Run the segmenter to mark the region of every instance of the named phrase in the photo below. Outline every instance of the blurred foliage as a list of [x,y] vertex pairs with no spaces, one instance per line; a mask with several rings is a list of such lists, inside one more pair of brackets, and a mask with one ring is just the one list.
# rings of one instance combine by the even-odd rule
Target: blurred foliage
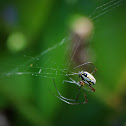
[[[10,125],[19,126],[25,125],[30,126],[49,126],[58,125],[62,126],[67,125],[76,125],[117,126],[126,126],[126,104],[125,100],[126,96],[126,58],[125,54],[126,42],[126,18],[125,14],[126,10],[126,3],[124,3],[118,7],[112,9],[107,13],[92,21],[94,26],[94,34],[93,39],[89,45],[89,47],[94,51],[91,57],[95,63],[94,63],[98,70],[94,75],[97,80],[95,87],[96,91],[92,93],[86,92],[88,99],[88,103],[84,105],[71,106],[61,101],[49,92],[49,89],[56,93],[52,78],[50,79],[31,75],[31,70],[25,74],[28,65],[32,66],[36,62],[38,57],[39,60],[36,67],[35,72],[37,71],[37,66],[41,67],[44,66],[52,68],[62,67],[66,64],[67,58],[70,59],[69,54],[65,58],[64,55],[68,45],[65,45],[62,49],[59,45],[55,51],[49,51],[45,56],[43,52],[61,41],[72,32],[71,27],[72,20],[78,15],[83,17],[87,17],[95,11],[97,5],[111,1],[109,0],[98,1],[90,0],[64,0],[60,1],[56,0],[35,0],[26,1],[22,0],[14,1],[4,0],[6,1],[0,1],[0,60],[1,58],[0,67],[0,101],[1,115],[6,117],[6,121],[8,121]],[[67,84],[62,85],[63,76],[61,76],[56,82],[58,88],[62,94],[70,98],[75,97],[77,93],[77,89]],[[21,76],[16,74],[20,70],[25,73]],[[49,73],[45,69],[44,73]]]

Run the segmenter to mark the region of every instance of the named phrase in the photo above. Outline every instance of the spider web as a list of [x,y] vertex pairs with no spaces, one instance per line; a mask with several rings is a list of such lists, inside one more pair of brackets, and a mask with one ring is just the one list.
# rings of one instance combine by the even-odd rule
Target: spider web
[[[1,69],[0,78],[7,77],[9,77],[13,75],[20,76],[30,76],[28,75],[32,76],[50,79],[60,78],[60,79],[64,76],[68,76],[69,73],[77,73],[80,68],[76,69],[76,71],[72,71],[73,68],[82,63],[92,60],[90,58],[86,59],[86,56],[84,57],[85,59],[79,64],[78,65],[75,61],[75,57],[78,52],[78,48],[81,43],[81,41],[79,38],[75,37],[74,43],[71,43],[71,41],[73,41],[74,36],[73,34],[69,34],[69,35],[61,40],[61,41],[54,45],[41,52],[40,54],[34,57],[25,55],[24,58],[26,61],[22,60],[24,61],[18,65],[14,63],[9,63],[2,65]],[[121,5],[126,1],[122,0],[111,0],[111,1],[104,2],[106,1],[99,2],[97,7],[94,10],[89,16],[89,17],[92,21],[97,23],[98,22],[100,17],[101,17],[115,8]],[[87,55],[90,47],[92,43],[93,35],[92,36],[88,43],[88,52],[86,49]],[[59,57],[59,59],[56,58]]]

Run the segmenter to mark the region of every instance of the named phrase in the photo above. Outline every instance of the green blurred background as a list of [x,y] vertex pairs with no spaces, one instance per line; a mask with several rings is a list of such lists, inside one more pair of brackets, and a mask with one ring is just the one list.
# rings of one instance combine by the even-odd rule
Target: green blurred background
[[[113,8],[114,3],[109,0],[98,1],[90,0],[36,0],[37,1],[32,0],[28,1],[21,0],[15,1],[5,0],[0,2],[0,74],[0,126],[21,126],[25,125],[30,126],[53,126],[58,125],[62,126],[67,125],[81,125],[88,126],[86,125],[105,126],[126,126],[126,104],[125,100],[126,96],[126,42],[126,3],[118,0],[116,0],[120,6]],[[47,74],[52,73],[51,69],[43,69],[42,74],[46,73],[46,75],[36,76],[35,72],[39,72],[40,67],[49,68],[62,68],[67,61],[67,59],[71,59],[71,55],[66,50],[67,46],[69,46],[73,49],[72,43],[62,47],[58,46],[53,50],[49,51],[49,48],[60,42],[66,37],[70,37],[70,34],[73,33],[72,42],[74,42],[76,28],[73,28],[79,18],[83,19],[88,18],[90,14],[93,14],[92,18],[98,15],[98,17],[90,22],[92,26],[91,33],[94,34],[86,49],[92,52],[89,56],[83,54],[81,59],[88,57],[88,60],[92,61],[98,70],[94,75],[97,81],[96,85],[93,87],[97,90],[94,93],[86,92],[88,99],[88,103],[84,105],[77,105],[75,106],[69,105],[61,101],[49,92],[49,89],[56,93],[53,83],[53,77]],[[62,84],[62,80],[66,77],[62,76],[59,76],[56,82],[57,86],[63,95],[70,98],[75,98],[77,91],[77,87],[73,88],[70,84]],[[110,2],[105,10],[104,6],[98,10],[95,10],[98,5],[102,5],[107,2]],[[102,12],[110,11],[101,16],[99,16]],[[19,71],[24,73],[22,75],[18,75]],[[48,49],[46,54],[42,53],[47,49]],[[81,64],[77,59],[76,64]],[[65,40],[65,42],[71,42],[71,40]],[[84,37],[80,39],[86,41]],[[80,101],[84,100],[81,96]],[[91,36],[87,38],[90,39],[92,35]],[[31,76],[33,72],[34,76]],[[72,93],[70,89],[74,91]]]

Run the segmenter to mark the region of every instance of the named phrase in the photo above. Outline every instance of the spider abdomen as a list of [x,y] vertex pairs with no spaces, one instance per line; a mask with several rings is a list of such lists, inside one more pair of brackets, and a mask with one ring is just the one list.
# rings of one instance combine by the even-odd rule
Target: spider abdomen
[[93,75],[86,71],[81,71],[79,75],[80,78],[81,76],[81,78],[84,82],[85,83],[89,85],[94,85],[96,82],[96,80]]

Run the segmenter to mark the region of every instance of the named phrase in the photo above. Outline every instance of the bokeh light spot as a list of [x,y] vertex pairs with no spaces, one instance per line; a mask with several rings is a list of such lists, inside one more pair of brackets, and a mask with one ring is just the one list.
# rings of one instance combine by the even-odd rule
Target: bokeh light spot
[[19,32],[15,32],[9,35],[11,36],[8,37],[7,44],[7,48],[12,52],[17,52],[23,50],[26,46],[26,38],[23,33]]
[[93,23],[89,18],[83,16],[75,15],[74,15],[70,21],[70,25],[72,32],[73,32],[78,35],[82,38],[85,38],[86,36],[86,38],[90,36],[91,35],[94,28]]

